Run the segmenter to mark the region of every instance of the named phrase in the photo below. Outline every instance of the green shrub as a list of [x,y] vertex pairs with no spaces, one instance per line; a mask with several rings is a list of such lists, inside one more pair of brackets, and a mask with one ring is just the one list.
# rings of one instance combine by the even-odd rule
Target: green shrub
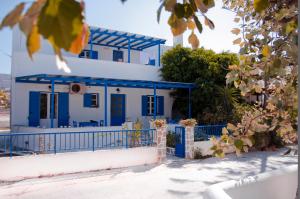
[[176,138],[176,137],[175,133],[173,133],[169,131],[167,134],[166,139],[167,137],[167,144],[166,142],[168,148],[169,147],[175,148]]

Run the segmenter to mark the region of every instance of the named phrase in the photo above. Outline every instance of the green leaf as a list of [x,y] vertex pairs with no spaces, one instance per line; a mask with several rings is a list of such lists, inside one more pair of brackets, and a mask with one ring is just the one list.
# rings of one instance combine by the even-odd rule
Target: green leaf
[[254,8],[256,12],[261,12],[266,9],[269,5],[269,0],[254,0]]
[[180,3],[176,3],[174,8],[174,12],[176,16],[178,19],[183,18],[185,14],[184,5]]
[[164,6],[165,5],[165,1],[163,1],[159,7],[157,11],[157,22],[159,23],[160,22],[160,18],[162,9]]
[[58,52],[57,50],[62,48],[68,51],[70,48],[72,43],[78,36],[82,32],[83,22],[84,17],[83,16],[83,9],[79,1],[73,0],[48,0],[42,9],[37,23],[39,32],[43,37],[49,40],[56,52]]
[[242,150],[243,146],[243,141],[239,139],[238,139],[234,141],[234,145],[237,149]]
[[202,34],[203,29],[202,25],[197,16],[194,15],[193,18],[197,28],[200,34],[201,32]]
[[6,15],[2,22],[0,26],[0,30],[4,27],[9,26],[11,28],[20,21],[21,17],[21,15],[24,9],[25,3],[21,3],[19,4],[10,12]]
[[182,4],[180,3],[176,3],[174,8],[174,12],[177,17],[177,18],[182,19],[180,18],[185,18],[187,19],[191,17],[194,13],[194,11],[191,5],[192,4],[186,3]]

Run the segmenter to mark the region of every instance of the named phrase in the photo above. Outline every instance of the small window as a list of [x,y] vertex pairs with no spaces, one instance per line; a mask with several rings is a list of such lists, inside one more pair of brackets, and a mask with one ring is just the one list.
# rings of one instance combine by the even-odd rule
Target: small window
[[[150,116],[154,115],[154,96],[152,95],[148,95],[146,96],[142,96],[142,116]],[[164,96],[157,96],[156,99],[156,115],[164,115]]]
[[79,54],[79,58],[85,58],[94,59],[98,59],[98,51],[95,51],[91,50],[93,51],[89,50],[84,50]]
[[[154,115],[154,96],[147,96],[148,100],[147,98],[147,115]],[[156,109],[157,111],[156,112],[158,115],[158,111],[159,103],[158,98],[157,96],[156,100],[157,98],[156,103],[157,104]]]
[[84,107],[99,107],[99,95],[96,93],[85,93],[84,96]]
[[98,107],[98,95],[96,94],[91,94],[91,106],[94,107]]

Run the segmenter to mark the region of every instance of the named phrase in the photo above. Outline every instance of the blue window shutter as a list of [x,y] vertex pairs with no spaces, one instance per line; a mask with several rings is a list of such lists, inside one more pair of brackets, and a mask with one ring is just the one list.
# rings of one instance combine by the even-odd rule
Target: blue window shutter
[[100,102],[99,104],[100,100],[99,93],[97,93],[97,104],[98,106],[96,107],[100,107]]
[[82,96],[84,97],[83,102],[84,100],[83,106],[86,107],[91,107],[91,94],[87,93],[86,93]]
[[158,107],[159,105],[158,110],[158,115],[164,115],[164,96],[158,96]]
[[92,59],[98,59],[98,51],[92,51]]
[[69,93],[59,93],[58,96],[58,126],[68,126],[69,124]]
[[39,126],[40,124],[40,92],[35,92],[31,91],[29,94],[29,114],[28,118],[29,122],[29,126]]
[[142,106],[142,116],[147,116],[147,103],[148,97],[144,95],[142,97],[142,104],[141,102]]

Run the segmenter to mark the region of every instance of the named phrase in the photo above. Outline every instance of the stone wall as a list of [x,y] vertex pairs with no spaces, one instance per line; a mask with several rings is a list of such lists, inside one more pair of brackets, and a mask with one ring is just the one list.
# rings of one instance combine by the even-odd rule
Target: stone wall
[[157,137],[157,154],[158,152],[157,157],[158,163],[159,163],[163,162],[166,158],[166,140],[167,128],[165,127],[161,127],[156,129]]

